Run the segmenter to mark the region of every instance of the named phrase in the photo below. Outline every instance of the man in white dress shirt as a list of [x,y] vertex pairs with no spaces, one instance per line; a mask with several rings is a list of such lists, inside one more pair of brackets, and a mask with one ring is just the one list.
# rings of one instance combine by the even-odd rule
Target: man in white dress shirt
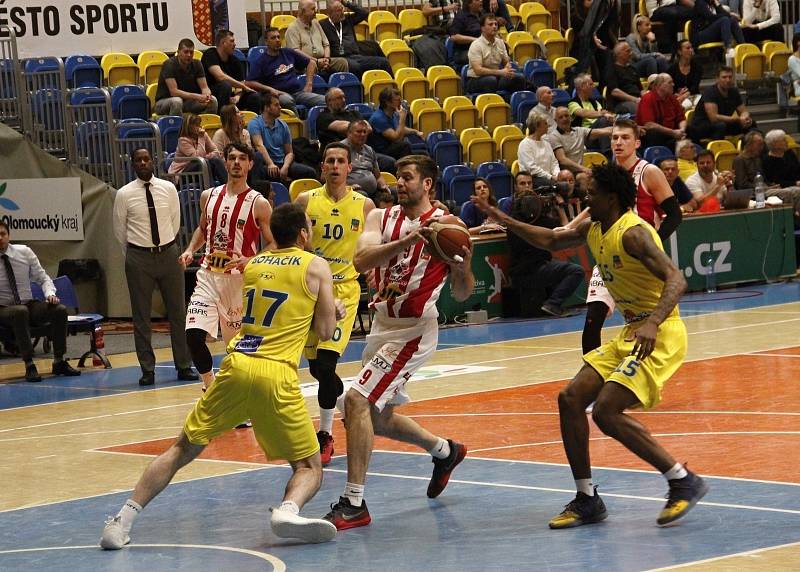
[[118,190],[114,205],[114,233],[126,251],[125,271],[131,300],[135,346],[142,373],[139,384],[145,386],[154,384],[155,355],[152,348],[150,319],[153,289],[158,286],[164,301],[169,321],[173,357],[179,380],[192,381],[200,379],[191,368],[191,359],[184,334],[186,309],[185,300],[184,269],[178,262],[179,251],[175,241],[180,225],[180,209],[177,191],[171,182],[154,177],[152,157],[147,149],[138,149],[133,154],[133,168],[138,178]]
[[[33,361],[33,346],[31,342],[30,325],[50,323],[52,327],[50,334],[53,344],[54,359],[52,369],[53,375],[79,376],[80,372],[72,367],[63,357],[66,350],[67,322],[67,311],[56,295],[56,289],[52,281],[42,267],[36,255],[28,246],[11,244],[9,228],[5,222],[0,221],[0,309],[0,323],[13,331],[18,350],[26,365],[25,379],[29,382],[38,382],[43,381]],[[46,301],[34,300],[31,289],[31,282],[37,282],[42,288]]]

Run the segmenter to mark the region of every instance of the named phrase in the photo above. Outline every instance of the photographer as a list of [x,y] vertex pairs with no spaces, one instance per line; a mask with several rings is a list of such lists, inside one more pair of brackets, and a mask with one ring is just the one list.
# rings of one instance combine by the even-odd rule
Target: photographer
[[[513,286],[519,297],[520,316],[524,318],[540,316],[547,314],[559,317],[566,315],[562,304],[577,288],[583,279],[584,271],[578,264],[553,259],[551,252],[533,246],[513,233],[509,233],[507,237],[511,264],[510,271]],[[533,193],[522,194],[515,197],[511,215],[515,219],[527,224],[545,227],[551,229],[561,225],[562,217],[557,213],[562,210],[558,200],[563,198],[551,186],[535,188]]]

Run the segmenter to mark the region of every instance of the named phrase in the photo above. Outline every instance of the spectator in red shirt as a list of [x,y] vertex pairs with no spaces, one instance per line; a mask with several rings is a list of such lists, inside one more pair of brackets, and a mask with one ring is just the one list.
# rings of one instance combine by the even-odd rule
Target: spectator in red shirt
[[643,146],[663,145],[674,151],[676,141],[685,138],[686,119],[684,109],[673,92],[674,84],[673,78],[668,73],[661,73],[651,82],[649,90],[642,96],[637,108],[636,117],[637,123],[646,129],[646,133],[643,139]]

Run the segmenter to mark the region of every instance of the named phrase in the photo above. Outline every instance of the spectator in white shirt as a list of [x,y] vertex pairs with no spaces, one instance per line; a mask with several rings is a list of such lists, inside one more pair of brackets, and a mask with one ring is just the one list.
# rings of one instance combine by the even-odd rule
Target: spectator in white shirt
[[[520,144],[518,150],[518,158],[520,170],[528,172],[532,175],[534,188],[557,185],[556,179],[560,171],[559,163],[550,144],[543,137],[548,131],[547,117],[543,115],[536,113],[528,117],[527,126],[529,134]],[[564,185],[562,182],[557,184]]]
[[741,28],[746,42],[756,44],[766,40],[785,41],[783,27],[781,23],[781,14],[778,0],[743,0]]

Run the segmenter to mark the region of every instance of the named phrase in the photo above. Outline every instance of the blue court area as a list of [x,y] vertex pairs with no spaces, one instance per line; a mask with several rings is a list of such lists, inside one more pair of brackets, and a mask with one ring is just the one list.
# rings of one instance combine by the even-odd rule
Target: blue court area
[[[130,367],[88,371],[76,378],[50,378],[36,384],[21,382],[0,384],[0,410],[4,409],[139,391],[150,391],[194,383],[176,381],[173,362],[162,362],[156,369],[156,386],[143,388],[137,384],[141,373],[138,367]],[[583,328],[584,311],[580,309],[574,317],[556,319],[546,318],[531,320],[496,320],[485,325],[444,327],[440,332],[439,347],[444,348],[513,340],[579,331]],[[681,301],[682,316],[755,308],[800,300],[800,282],[791,281],[782,283],[750,286],[721,290],[713,294],[699,293],[688,294]],[[350,340],[341,363],[360,361],[364,345],[363,337]],[[617,313],[605,323],[609,326],[622,325],[621,316]],[[215,367],[219,366],[222,356],[215,356]],[[308,367],[304,359],[300,367]]]
[[[484,570],[645,570],[800,541],[800,497],[797,485],[710,478],[711,491],[689,516],[672,527],[660,528],[654,524],[666,487],[660,475],[640,471],[595,469],[595,478],[610,514],[603,523],[569,530],[550,531],[546,523],[574,494],[567,466],[467,457],[440,498],[431,501],[424,496],[431,464],[427,455],[375,452],[366,492],[373,523],[369,526],[340,533],[332,544],[298,545],[270,534],[268,507],[279,503],[289,468],[278,466],[170,485],[138,518],[129,547],[117,552],[103,552],[97,545],[105,515],[115,512],[128,496],[127,492],[39,507],[0,513],[0,570],[74,571],[93,570],[135,571],[214,570],[351,570],[355,571]],[[303,512],[308,515],[322,515],[344,486],[345,459],[339,457],[326,470],[322,490]]]

